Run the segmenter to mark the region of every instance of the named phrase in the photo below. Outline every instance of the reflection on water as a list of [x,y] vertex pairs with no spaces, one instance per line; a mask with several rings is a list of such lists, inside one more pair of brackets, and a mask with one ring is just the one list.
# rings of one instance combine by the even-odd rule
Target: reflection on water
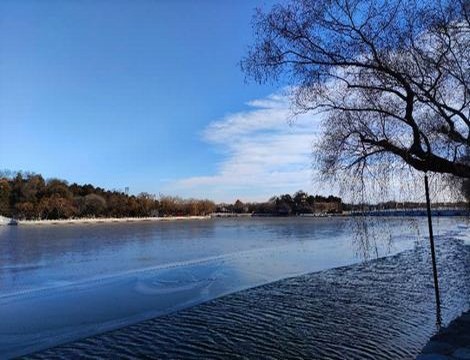
[[[0,233],[0,316],[0,353],[10,356],[19,355],[183,309],[237,291],[293,276],[348,265],[414,248],[411,258],[426,264],[426,241],[417,233],[426,226],[425,219],[412,220],[412,226],[399,219],[372,219],[366,224],[351,223],[346,219],[287,218],[283,219],[223,219],[195,222],[114,224],[30,227],[10,227]],[[343,300],[360,311],[375,304],[361,303],[368,295],[359,296],[346,293],[338,300],[335,294],[348,290],[375,293],[375,271],[368,271],[378,262],[368,261],[352,270],[335,270],[310,277],[287,280],[286,291],[279,290],[285,308],[274,308],[289,321],[307,319],[314,314],[300,312],[289,319],[290,298],[288,294],[292,285],[293,296],[301,290],[298,301],[307,303],[321,301],[311,310],[324,316]],[[228,308],[245,313],[244,306],[251,306],[250,315],[262,326],[270,327],[269,321],[276,318],[253,305],[265,302],[265,290],[255,290],[255,295],[249,304],[228,304]],[[401,278],[400,254],[392,265],[377,273],[384,286],[395,276],[407,283],[404,290],[416,280],[427,290],[425,278]],[[447,233],[458,226],[462,219],[446,219],[436,226],[436,233]],[[398,287],[396,297],[397,307],[408,306],[408,300],[399,296],[407,292]],[[329,334],[347,330],[337,328],[341,323],[333,316]],[[454,315],[467,305],[462,302],[451,306]],[[212,320],[232,322],[213,309],[218,315]],[[248,325],[249,319],[235,313],[235,318]],[[432,274],[423,264],[419,276]],[[180,329],[176,326],[168,332],[178,337]],[[268,298],[279,291],[269,286]],[[238,337],[239,333],[227,332],[228,337]],[[443,320],[450,319],[444,308]],[[448,274],[456,274],[463,270],[458,268]],[[402,321],[409,321],[406,316],[399,319],[397,325]],[[366,227],[362,235],[357,226]],[[251,299],[251,295],[239,295],[244,299]],[[308,292],[309,300],[304,299],[304,290]],[[328,281],[315,282],[327,276]],[[268,333],[257,335],[261,340]],[[419,269],[410,267],[409,273]],[[404,267],[413,263],[409,259]],[[380,259],[379,264],[388,262]]]

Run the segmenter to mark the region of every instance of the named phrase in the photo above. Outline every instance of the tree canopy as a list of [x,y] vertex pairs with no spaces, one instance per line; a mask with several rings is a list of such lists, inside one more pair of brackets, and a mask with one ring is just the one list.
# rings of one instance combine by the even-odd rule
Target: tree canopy
[[281,77],[289,83],[294,96],[296,111],[321,113],[323,121],[323,136],[317,147],[322,174],[332,175],[344,172],[362,173],[366,168],[388,164],[406,164],[415,169],[470,178],[470,163],[464,159],[470,148],[470,2],[465,0],[291,0],[275,6],[267,12],[258,10],[254,18],[255,40],[241,64],[247,75],[260,82],[277,81]]
[[286,194],[271,197],[267,202],[250,202],[244,203],[238,200],[233,204],[219,204],[216,208],[216,212],[224,213],[251,213],[257,215],[284,216],[298,215],[320,213],[341,213],[344,205],[341,198],[330,195],[328,197],[319,195],[311,195],[301,190],[292,195]]
[[0,174],[0,215],[22,219],[56,219],[106,217],[134,217],[207,215],[213,212],[216,205],[210,200],[182,199],[178,197],[161,196],[157,198],[153,195],[146,193],[135,195],[129,195],[123,192],[106,190],[89,184],[81,185],[74,183],[70,185],[65,181],[57,179],[45,180],[41,175],[21,172],[9,176]]

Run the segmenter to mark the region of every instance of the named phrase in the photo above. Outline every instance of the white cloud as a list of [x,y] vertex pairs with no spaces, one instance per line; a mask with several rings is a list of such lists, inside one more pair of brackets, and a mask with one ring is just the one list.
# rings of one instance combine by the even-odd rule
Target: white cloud
[[[202,139],[210,145],[220,150],[222,157],[215,174],[177,179],[172,179],[162,188],[162,193],[199,198],[207,198],[220,202],[233,202],[237,199],[244,201],[265,201],[274,195],[294,192],[301,189],[313,194],[327,195],[332,194],[341,195],[347,202],[355,199],[354,193],[340,193],[340,185],[314,183],[315,176],[312,166],[312,146],[319,134],[320,115],[304,114],[293,118],[287,95],[274,94],[264,98],[248,102],[249,110],[230,114],[209,124],[202,132]],[[391,199],[423,201],[422,181],[403,181],[403,178],[393,178],[388,185],[389,195],[371,185],[368,196],[370,201],[382,201]],[[412,189],[405,189],[406,185],[411,183],[419,185]]]
[[276,94],[249,102],[250,110],[231,114],[209,124],[202,134],[203,140],[220,149],[223,157],[216,174],[180,179],[175,182],[166,190],[186,196],[206,197],[219,201],[233,201],[238,198],[247,201],[263,201],[276,194],[291,192],[301,189],[312,192],[312,144],[318,132],[319,120],[311,115],[301,115],[292,120],[287,96]]

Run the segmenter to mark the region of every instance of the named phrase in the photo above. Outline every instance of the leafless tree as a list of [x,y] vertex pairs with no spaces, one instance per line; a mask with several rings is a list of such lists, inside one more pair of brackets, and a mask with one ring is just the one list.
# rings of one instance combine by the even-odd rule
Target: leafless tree
[[343,171],[361,173],[370,168],[390,170],[389,166],[405,165],[420,171],[427,171],[470,179],[470,164],[463,160],[470,146],[470,6],[468,0],[291,0],[284,4],[275,6],[267,12],[258,10],[254,18],[255,40],[241,64],[246,74],[260,82],[281,80],[291,86],[297,111],[323,113],[323,135],[317,149],[323,175],[333,175]]

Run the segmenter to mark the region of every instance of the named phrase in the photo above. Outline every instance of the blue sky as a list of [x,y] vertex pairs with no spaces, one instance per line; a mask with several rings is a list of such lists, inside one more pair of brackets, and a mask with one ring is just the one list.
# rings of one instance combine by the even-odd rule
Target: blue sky
[[242,200],[264,200],[272,195],[304,189],[316,193],[323,192],[312,188],[311,147],[317,123],[306,117],[289,126],[289,106],[281,91],[284,84],[262,85],[246,81],[238,65],[252,39],[251,20],[255,6],[269,8],[271,1],[110,1],[3,1],[0,5],[0,169],[27,170],[79,183],[91,183],[107,188],[123,189],[127,185],[134,194],[143,191],[227,201]]

